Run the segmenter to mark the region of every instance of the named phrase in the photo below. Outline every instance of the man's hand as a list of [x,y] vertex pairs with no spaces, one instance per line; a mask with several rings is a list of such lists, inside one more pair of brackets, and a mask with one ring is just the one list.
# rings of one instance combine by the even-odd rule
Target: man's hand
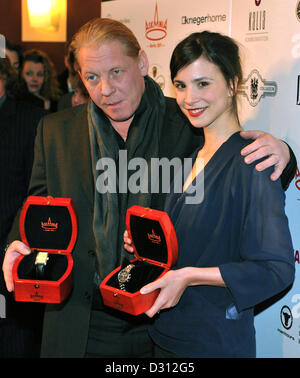
[[132,241],[129,237],[128,232],[126,229],[123,235],[124,247],[124,248],[127,252],[132,253],[134,252],[134,250],[132,246],[130,245],[132,245]]
[[3,266],[2,268],[7,289],[10,292],[14,290],[14,285],[12,273],[13,266],[17,258],[21,255],[27,255],[31,253],[30,249],[27,245],[20,241],[13,241],[15,242],[11,243],[7,249],[4,259]]
[[284,169],[288,163],[290,159],[290,155],[288,146],[284,142],[265,132],[261,131],[251,130],[246,131],[242,131],[240,134],[242,138],[249,139],[256,139],[254,142],[250,144],[241,151],[241,153],[245,158],[245,163],[249,164],[266,156],[265,160],[256,165],[256,169],[259,171],[262,171],[274,165],[274,171],[270,177],[274,181],[278,179],[281,175]]

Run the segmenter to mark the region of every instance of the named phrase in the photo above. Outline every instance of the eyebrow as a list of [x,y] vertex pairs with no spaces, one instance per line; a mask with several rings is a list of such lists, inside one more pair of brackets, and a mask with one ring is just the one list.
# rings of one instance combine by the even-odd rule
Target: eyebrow
[[[195,83],[203,81],[213,81],[213,79],[208,77],[198,77],[200,78],[196,78],[192,80],[192,83]],[[178,79],[174,79],[174,84],[175,82],[180,83],[184,83],[184,81]]]

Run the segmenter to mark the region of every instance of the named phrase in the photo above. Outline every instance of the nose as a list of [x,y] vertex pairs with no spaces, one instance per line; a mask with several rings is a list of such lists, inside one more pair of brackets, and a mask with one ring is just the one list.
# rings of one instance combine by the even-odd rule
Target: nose
[[32,81],[37,82],[38,80],[38,75],[33,75],[32,77]]
[[109,96],[115,92],[115,88],[114,87],[108,79],[102,77],[100,81],[100,87],[101,93],[102,95],[107,97]]
[[185,104],[190,106],[194,104],[197,100],[195,94],[195,93],[192,88],[188,87],[187,87],[184,93],[184,100]]

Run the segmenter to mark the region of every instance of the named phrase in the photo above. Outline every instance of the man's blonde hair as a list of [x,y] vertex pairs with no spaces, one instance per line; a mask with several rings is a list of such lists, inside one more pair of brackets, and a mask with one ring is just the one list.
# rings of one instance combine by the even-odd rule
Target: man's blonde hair
[[73,50],[76,61],[78,60],[78,53],[81,47],[86,46],[100,46],[101,43],[108,42],[117,41],[121,42],[124,47],[124,52],[127,56],[134,57],[138,57],[141,48],[133,32],[122,23],[108,18],[96,18],[91,20],[81,27],[73,37],[71,44],[71,49]]

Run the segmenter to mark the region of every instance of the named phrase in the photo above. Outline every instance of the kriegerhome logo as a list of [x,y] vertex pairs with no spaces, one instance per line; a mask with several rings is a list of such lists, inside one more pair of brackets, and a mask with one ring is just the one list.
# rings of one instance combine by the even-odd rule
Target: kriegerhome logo
[[217,15],[209,15],[209,14],[205,16],[191,16],[193,17],[187,16],[182,16],[181,19],[181,23],[184,25],[194,24],[199,25],[207,23],[224,22],[226,22],[226,18],[227,19],[225,14]]
[[145,21],[145,35],[148,40],[153,41],[159,41],[163,39],[167,36],[167,19],[163,20],[160,20],[159,17],[158,10],[158,6],[156,2],[154,17],[154,19],[150,21]]
[[246,97],[250,105],[254,107],[259,103],[261,99],[267,96],[274,97],[277,93],[277,83],[274,81],[268,81],[262,78],[262,77],[257,69],[252,70],[247,79],[243,80],[242,84],[239,89],[239,93]]

